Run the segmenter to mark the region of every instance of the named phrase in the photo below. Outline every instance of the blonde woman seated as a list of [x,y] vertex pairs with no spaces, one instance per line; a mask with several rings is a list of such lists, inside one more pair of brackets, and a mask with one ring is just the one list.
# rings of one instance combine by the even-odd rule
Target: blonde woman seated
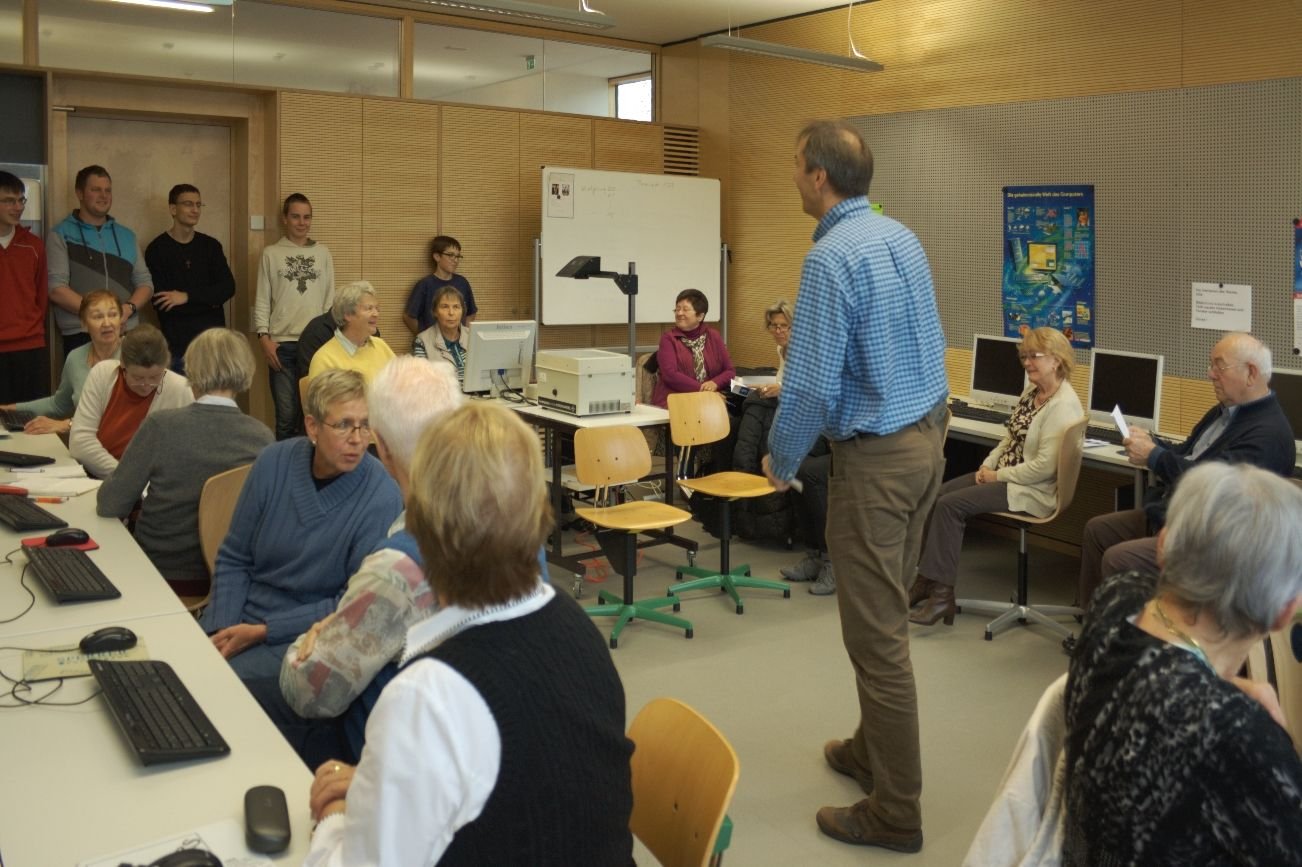
[[445,285],[435,291],[432,304],[434,324],[420,332],[414,339],[412,354],[416,357],[442,361],[454,367],[459,382],[464,382],[464,366],[468,343],[468,325],[464,323],[464,299],[461,292],[453,285]]
[[242,413],[234,399],[249,388],[255,369],[255,360],[246,337],[226,328],[214,328],[201,332],[190,344],[185,355],[185,367],[195,402],[187,407],[157,412],[146,418],[127,448],[115,473],[98,489],[97,508],[99,515],[123,518],[130,514],[144,491],[148,489],[135,528],[135,538],[157,569],[179,595],[202,595],[208,586],[208,571],[199,543],[198,502],[208,477],[251,462],[275,439],[267,425]]
[[358,280],[337,290],[333,301],[332,312],[337,327],[332,338],[313,354],[307,376],[312,379],[328,369],[358,370],[368,384],[374,377],[395,355],[386,342],[374,334],[378,326],[379,308],[372,283]]
[[946,625],[952,625],[956,610],[954,588],[958,575],[958,560],[966,522],[971,516],[998,511],[1018,511],[1041,517],[1051,514],[1056,504],[1058,455],[1065,430],[1083,417],[1083,408],[1069,380],[1075,357],[1067,338],[1055,329],[1043,327],[1026,332],[1018,348],[1029,384],[1007,423],[1007,432],[976,473],[969,473],[948,481],[941,487],[928,522],[915,582],[910,592],[910,622],[930,626],[943,619]]
[[186,378],[169,370],[171,358],[165,338],[153,325],[141,324],[121,339],[120,361],[103,360],[93,368],[88,376],[72,422],[69,440],[69,453],[93,476],[106,479],[114,472],[130,441],[146,417],[154,412],[188,406],[194,399]]
[[1286,730],[1278,699],[1270,685],[1237,678],[1250,649],[1270,631],[1288,627],[1302,601],[1302,492],[1289,480],[1250,465],[1208,462],[1183,475],[1156,543],[1160,577],[1131,572],[1111,577],[1095,594],[1070,664],[1065,699],[1067,732],[1063,865],[1271,865],[1302,865],[1302,763]]
[[419,545],[427,578],[438,599],[439,613],[407,629],[401,672],[385,687],[367,721],[365,747],[356,771],[330,760],[318,768],[309,799],[312,816],[319,820],[306,862],[310,865],[554,864],[623,865],[632,864],[630,742],[625,736],[624,691],[602,636],[573,599],[539,580],[537,552],[553,525],[537,436],[512,411],[475,401],[431,424],[422,434],[411,469],[406,526]]
[[79,309],[79,316],[83,329],[90,335],[90,342],[74,349],[65,358],[59,386],[53,395],[38,399],[0,406],[3,410],[15,410],[33,413],[35,417],[26,423],[23,431],[28,434],[70,433],[71,420],[79,403],[83,388],[92,368],[102,361],[118,359],[120,350],[122,321],[121,301],[109,290],[94,290],[83,297]]

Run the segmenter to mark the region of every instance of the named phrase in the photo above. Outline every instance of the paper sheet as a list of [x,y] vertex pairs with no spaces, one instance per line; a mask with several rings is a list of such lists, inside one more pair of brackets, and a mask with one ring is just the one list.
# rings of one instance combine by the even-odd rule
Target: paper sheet
[[37,467],[13,467],[13,472],[27,477],[36,476],[48,478],[76,478],[83,479],[87,478],[84,468],[80,464],[61,465]]
[[[87,661],[88,657],[75,648],[71,650],[28,650],[23,653],[23,674],[26,681],[34,682],[65,677],[79,677],[90,676],[90,671]],[[107,652],[96,654],[94,658],[115,661],[146,660],[150,659],[145,643],[141,640],[136,646],[127,650]]]
[[1112,416],[1123,439],[1130,437],[1130,432],[1121,409],[1119,405],[1115,405],[1112,411]]
[[[254,867],[273,863],[266,856],[249,853],[245,843],[242,821],[234,819],[224,819],[187,833],[181,833],[122,851],[80,862],[77,867],[118,867],[122,864],[147,864],[168,853],[188,848],[199,848],[216,854],[225,867]],[[241,809],[236,805],[233,810]]]

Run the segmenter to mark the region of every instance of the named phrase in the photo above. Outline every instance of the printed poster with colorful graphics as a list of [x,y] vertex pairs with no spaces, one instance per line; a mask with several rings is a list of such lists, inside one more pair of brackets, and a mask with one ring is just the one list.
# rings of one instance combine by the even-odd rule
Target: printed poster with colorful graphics
[[1061,330],[1077,348],[1090,348],[1094,342],[1094,262],[1095,220],[1092,185],[1004,187],[1005,242],[1002,290],[1005,335],[1014,337],[1031,328],[1046,326]]
[[1295,322],[1294,351],[1295,355],[1302,354],[1302,219],[1295,221],[1295,246],[1293,258],[1294,272],[1293,293]]

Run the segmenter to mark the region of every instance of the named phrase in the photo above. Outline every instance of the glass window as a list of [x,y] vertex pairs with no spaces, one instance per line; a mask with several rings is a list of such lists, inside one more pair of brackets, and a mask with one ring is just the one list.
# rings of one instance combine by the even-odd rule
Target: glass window
[[232,81],[231,31],[232,7],[211,7],[214,11],[206,13],[81,0],[39,0],[39,55],[42,66],[211,81]]
[[649,75],[641,78],[618,80],[612,83],[614,92],[616,117],[620,119],[644,121],[652,121],[652,82]]
[[459,28],[417,23],[414,38],[413,97],[424,99],[613,117],[613,103],[610,92],[610,79],[636,75],[650,76],[651,59],[649,53]]
[[399,88],[399,63],[400,23],[398,19],[373,17],[238,0],[234,22],[234,82],[297,89],[323,90],[358,94],[397,96]]
[[0,0],[0,62],[16,64],[21,64],[23,59],[22,48],[22,14],[23,4],[22,0]]

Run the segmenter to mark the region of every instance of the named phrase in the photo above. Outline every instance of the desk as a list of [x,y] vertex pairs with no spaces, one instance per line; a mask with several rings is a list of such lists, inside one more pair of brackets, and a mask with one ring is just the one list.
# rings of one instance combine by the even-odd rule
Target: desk
[[[579,558],[563,556],[562,527],[563,492],[562,481],[562,443],[564,438],[572,438],[576,430],[627,425],[642,428],[669,428],[669,415],[667,410],[643,404],[636,404],[632,412],[583,417],[578,417],[528,404],[500,401],[502,405],[519,412],[526,421],[544,429],[552,473],[551,487],[552,503],[556,524],[547,562],[564,567],[576,576],[584,575],[585,567]],[[665,531],[646,532],[652,539],[638,543],[640,548],[658,544],[674,544],[695,555],[697,543]],[[663,478],[665,503],[673,505],[673,457],[672,449],[665,459]],[[593,554],[587,553],[584,558],[590,558]]]
[[[50,598],[38,580],[29,574],[25,583],[37,598],[32,609],[15,622],[0,625],[0,637],[8,638],[60,628],[84,627],[93,624],[122,623],[143,617],[184,612],[184,607],[119,520],[96,515],[96,493],[92,491],[63,503],[41,504],[43,508],[78,528],[84,529],[101,548],[87,553],[123,594],[119,599],[60,605]],[[22,554],[13,554],[11,564],[0,563],[0,620],[11,618],[28,605],[29,599],[18,583],[27,560]],[[60,464],[73,463],[61,441],[56,435],[31,436],[16,434],[0,443],[0,448],[52,457]],[[16,532],[0,523],[0,556],[20,548],[20,539],[47,534],[51,531]],[[0,470],[0,483],[22,484],[24,474],[13,474]]]
[[[187,612],[136,619],[129,625],[148,646],[151,657],[169,662],[232,749],[226,757],[146,767],[139,765],[102,699],[71,707],[32,707],[0,710],[0,760],[6,782],[0,795],[0,852],[10,865],[68,865],[231,818],[243,824],[243,793],[253,785],[270,784],[282,788],[288,801],[292,832],[291,846],[277,861],[300,864],[309,846],[311,826],[306,804],[312,776]],[[6,644],[59,647],[75,644],[89,629],[81,625]],[[52,700],[71,701],[86,697],[95,689],[93,677],[69,679]],[[21,670],[21,653],[5,649],[0,652],[0,668],[12,677]]]

